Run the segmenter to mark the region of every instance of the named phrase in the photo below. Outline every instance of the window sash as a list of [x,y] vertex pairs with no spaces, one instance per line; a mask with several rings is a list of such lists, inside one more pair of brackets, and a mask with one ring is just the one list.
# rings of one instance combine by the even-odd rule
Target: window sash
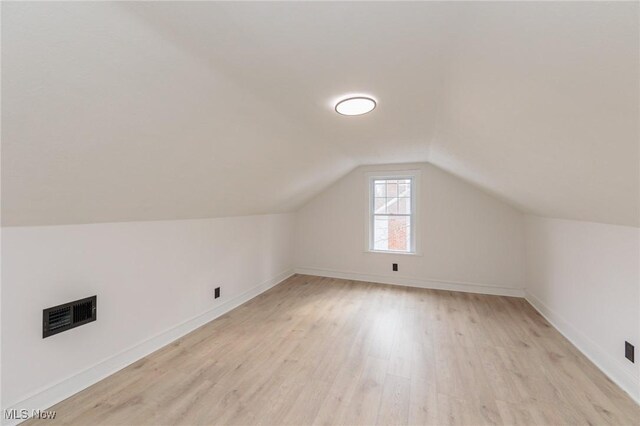
[[[368,250],[378,252],[401,253],[416,253],[415,228],[415,180],[414,176],[391,176],[371,176],[369,187],[369,241]],[[407,237],[409,242],[407,250],[399,250],[389,249],[383,250],[375,248],[375,226],[376,218],[381,216],[390,217],[408,217],[410,230]],[[397,203],[404,198],[409,199],[409,213],[376,213],[376,199],[395,199]],[[389,181],[404,181],[397,185],[408,185],[409,189],[409,196],[401,197],[398,189],[395,196],[388,198],[387,187]],[[384,196],[376,196],[376,186],[382,183],[384,184]],[[387,205],[384,211],[388,211]]]

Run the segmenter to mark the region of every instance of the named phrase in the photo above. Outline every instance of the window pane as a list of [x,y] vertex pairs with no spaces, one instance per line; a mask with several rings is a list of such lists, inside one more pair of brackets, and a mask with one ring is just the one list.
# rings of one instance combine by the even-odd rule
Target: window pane
[[387,181],[387,183],[386,188],[387,192],[386,196],[389,198],[398,196],[398,186],[397,181]]
[[377,214],[382,214],[387,213],[386,208],[386,198],[375,198],[374,201],[374,213]]
[[398,214],[398,199],[396,198],[387,198],[387,213],[392,214]]
[[389,216],[375,216],[374,223],[373,248],[376,250],[401,251],[410,252],[410,217],[404,216],[397,217]]
[[410,184],[408,183],[400,183],[398,186],[399,196],[402,197],[410,197]]
[[399,198],[398,201],[398,213],[401,214],[411,214],[411,199],[409,198]]
[[385,197],[386,195],[385,186],[385,182],[376,180],[375,183],[375,197]]
[[388,216],[376,216],[374,219],[373,242],[373,250],[388,250]]

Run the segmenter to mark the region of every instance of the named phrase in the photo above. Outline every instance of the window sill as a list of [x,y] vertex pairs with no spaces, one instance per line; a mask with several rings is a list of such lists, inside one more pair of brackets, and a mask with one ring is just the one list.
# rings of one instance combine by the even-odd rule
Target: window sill
[[406,252],[394,251],[372,250],[365,250],[364,253],[373,254],[395,255],[410,256],[422,256],[422,254],[417,252]]

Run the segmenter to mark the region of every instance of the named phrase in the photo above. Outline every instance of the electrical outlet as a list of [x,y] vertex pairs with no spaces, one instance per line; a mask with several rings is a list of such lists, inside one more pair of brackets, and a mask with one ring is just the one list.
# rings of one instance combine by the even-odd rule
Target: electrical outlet
[[216,298],[216,299],[220,297],[220,287],[216,287],[218,288],[215,288],[214,293],[214,298]]
[[625,357],[630,361],[633,363],[635,362],[634,357],[634,345],[626,341],[625,342]]
[[392,270],[394,271],[398,271],[398,265],[397,263],[393,263],[392,266]]

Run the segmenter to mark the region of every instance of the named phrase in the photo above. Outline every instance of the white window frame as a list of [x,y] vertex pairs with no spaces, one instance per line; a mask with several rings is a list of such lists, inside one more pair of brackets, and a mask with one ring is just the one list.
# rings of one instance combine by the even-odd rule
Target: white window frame
[[[419,235],[418,230],[418,199],[421,170],[401,170],[399,171],[392,171],[372,172],[366,173],[367,188],[366,231],[365,252],[372,253],[407,255],[420,255],[419,246],[420,242],[417,237]],[[411,194],[410,201],[411,205],[410,224],[410,251],[380,250],[374,249],[374,243],[373,239],[374,233],[374,216],[375,210],[374,206],[375,200],[374,189],[374,181],[382,179],[390,180],[397,179],[411,179]]]

